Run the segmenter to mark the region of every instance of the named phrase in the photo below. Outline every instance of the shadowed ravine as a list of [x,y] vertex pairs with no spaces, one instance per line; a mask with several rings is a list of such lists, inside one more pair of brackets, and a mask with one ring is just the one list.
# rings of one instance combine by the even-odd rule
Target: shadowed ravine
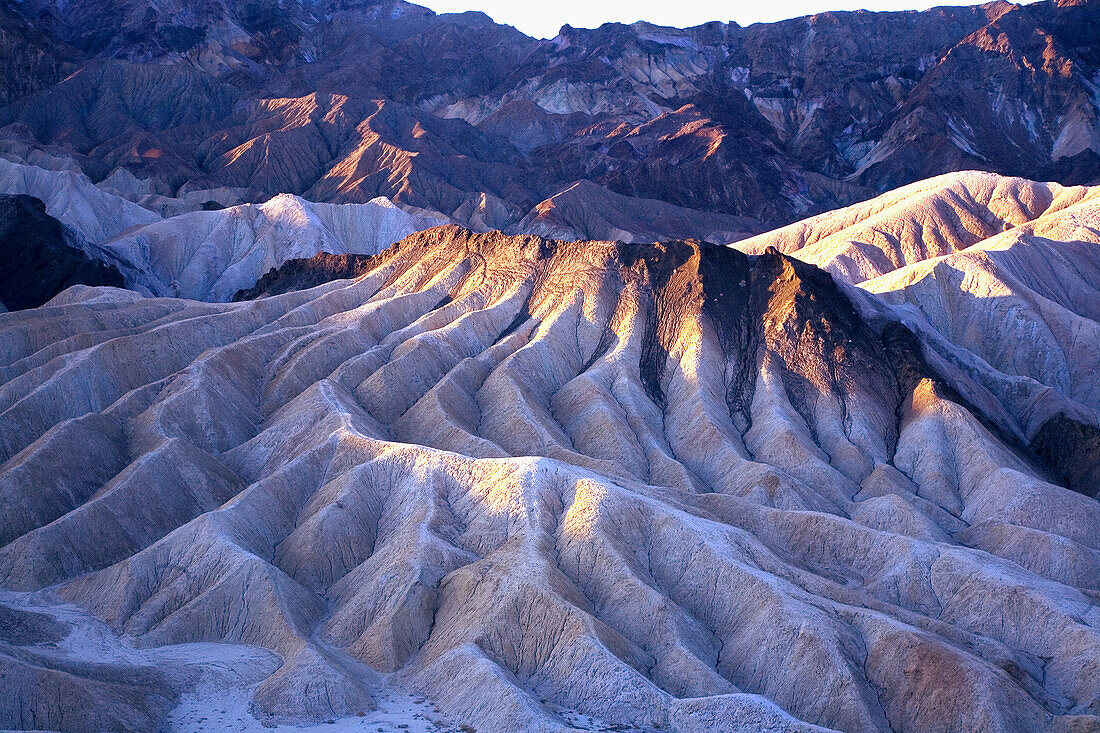
[[[136,296],[113,289],[71,290],[45,308],[5,315],[0,335],[0,586],[78,605],[143,646],[225,641],[262,647],[282,659],[255,692],[253,713],[268,721],[322,720],[371,709],[382,685],[400,684],[480,730],[568,730],[561,708],[636,728],[687,730],[998,731],[1089,730],[1100,724],[1100,503],[1055,483],[1096,469],[1048,465],[1052,450],[1031,452],[973,407],[926,360],[921,339],[897,323],[867,319],[828,273],[771,249],[756,255],[694,243],[564,242],[440,227],[412,235],[373,258],[324,259],[323,278],[299,260],[268,276],[241,303],[221,304]],[[0,666],[51,681],[65,673],[55,657],[42,661],[5,644]],[[23,692],[20,724],[50,719],[44,696]],[[134,674],[127,683],[141,701],[170,682]],[[164,701],[134,706],[154,718]]]

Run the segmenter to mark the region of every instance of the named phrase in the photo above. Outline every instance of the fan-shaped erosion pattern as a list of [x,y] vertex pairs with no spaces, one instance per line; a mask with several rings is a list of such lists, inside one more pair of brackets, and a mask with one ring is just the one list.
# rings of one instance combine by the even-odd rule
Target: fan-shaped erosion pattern
[[[770,249],[757,256],[696,243],[563,242],[442,227],[415,234],[367,261],[339,262],[357,277],[229,305],[146,297],[106,288],[72,288],[41,309],[0,315],[0,587],[79,606],[142,647],[219,641],[261,647],[279,659],[253,694],[253,713],[267,721],[321,720],[371,709],[381,685],[398,684],[480,730],[570,730],[574,712],[638,729],[807,731],[1090,730],[1100,724],[1100,502],[1064,487],[1042,457],[1001,432],[928,365],[920,340],[898,324],[866,320],[828,273]],[[0,705],[0,725],[12,725],[11,705]],[[47,705],[36,724],[55,724]]]

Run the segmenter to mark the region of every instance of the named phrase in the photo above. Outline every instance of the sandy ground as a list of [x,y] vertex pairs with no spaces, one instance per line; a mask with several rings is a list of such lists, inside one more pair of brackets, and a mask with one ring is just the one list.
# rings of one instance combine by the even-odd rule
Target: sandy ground
[[47,614],[69,625],[69,635],[55,643],[34,645],[37,650],[55,653],[61,657],[97,662],[155,666],[164,670],[173,669],[195,680],[168,716],[167,730],[177,733],[262,731],[266,733],[321,731],[336,733],[367,731],[374,733],[464,733],[473,730],[447,721],[429,702],[392,688],[384,688],[375,693],[379,708],[363,716],[343,718],[312,725],[266,727],[249,713],[249,701],[257,685],[279,665],[278,658],[265,650],[247,645],[216,643],[193,643],[145,649],[134,646],[127,638],[116,635],[106,624],[72,604],[56,603],[42,595],[0,591],[0,603],[16,608]]
[[[378,708],[362,716],[339,718],[314,724],[266,726],[248,711],[252,694],[263,679],[280,665],[278,658],[266,650],[254,646],[222,643],[192,643],[152,648],[138,648],[126,637],[115,634],[108,625],[74,605],[58,602],[41,593],[19,593],[0,590],[0,603],[15,608],[49,615],[69,626],[69,634],[55,643],[33,645],[37,651],[48,651],[62,657],[100,663],[155,666],[163,670],[173,670],[191,681],[176,707],[169,713],[166,730],[174,733],[360,733],[474,733],[474,727],[450,721],[428,701],[393,687],[384,686],[375,693]],[[616,731],[632,733],[635,729],[548,704],[567,725],[582,731]]]
[[396,691],[383,692],[378,695],[379,708],[360,717],[341,718],[313,725],[299,726],[285,725],[266,727],[249,713],[250,687],[225,690],[199,688],[184,695],[179,705],[170,713],[168,727],[173,733],[226,732],[300,733],[306,731],[323,731],[327,733],[371,732],[376,733],[459,733],[463,730],[460,726],[449,723],[427,702]]

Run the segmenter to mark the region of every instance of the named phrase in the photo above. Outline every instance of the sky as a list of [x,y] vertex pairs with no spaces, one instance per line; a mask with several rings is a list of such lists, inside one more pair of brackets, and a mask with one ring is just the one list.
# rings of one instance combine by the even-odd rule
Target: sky
[[642,20],[665,26],[686,27],[713,20],[734,21],[743,26],[756,22],[769,22],[831,10],[851,10],[858,9],[881,10],[926,9],[933,6],[975,4],[981,0],[943,0],[922,2],[918,0],[748,0],[585,0],[417,0],[411,1],[439,12],[460,12],[470,10],[481,10],[498,22],[514,26],[523,32],[534,37],[549,38],[555,36],[562,24],[590,28],[612,20],[627,23]]

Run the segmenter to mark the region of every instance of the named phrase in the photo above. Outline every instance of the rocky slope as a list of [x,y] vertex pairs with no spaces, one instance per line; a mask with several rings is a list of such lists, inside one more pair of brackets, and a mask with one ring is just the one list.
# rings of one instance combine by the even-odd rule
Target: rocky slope
[[[894,306],[772,248],[758,255],[696,243],[566,242],[440,227],[413,235],[371,259],[328,263],[361,275],[232,305],[149,297],[110,288],[72,288],[41,309],[0,315],[0,484],[2,605],[61,618],[73,602],[138,648],[193,643],[192,668],[240,669],[227,650],[261,647],[279,661],[218,684],[249,690],[255,715],[267,722],[321,720],[369,711],[394,684],[428,697],[451,721],[486,730],[571,730],[587,719],[638,730],[1082,730],[1099,724],[1100,502],[1062,486],[1063,476],[1088,474],[1013,434],[1027,410],[991,394],[940,356],[927,337],[898,324]],[[88,722],[69,722],[48,695],[26,692],[0,708],[0,724],[92,730],[115,705],[92,694],[99,669],[66,674],[67,683],[89,691]],[[137,730],[191,683],[181,670],[153,677],[128,660],[116,675],[130,711],[118,727]],[[55,641],[31,663],[52,670],[73,657],[71,642]],[[8,643],[7,657],[28,660],[27,643]]]
[[161,217],[143,207],[99,189],[81,172],[67,169],[51,170],[35,165],[30,165],[0,158],[0,193],[12,195],[28,195],[42,201],[48,214],[62,223],[72,234],[75,241],[84,246],[91,246],[130,228],[158,221]]
[[760,253],[772,247],[827,270],[849,282],[861,283],[911,265],[965,250],[1007,232],[1011,237],[1026,232],[1043,234],[1050,226],[1053,238],[1066,241],[1082,236],[1091,243],[1096,233],[1080,226],[1094,224],[1095,202],[1100,195],[1100,187],[1069,186],[967,171],[933,178],[900,188],[865,202],[817,216],[737,242],[735,247],[749,253]]
[[[895,13],[829,13],[744,28],[718,21],[689,29],[613,24],[589,30],[564,27],[554,40],[533,40],[478,13],[442,15],[394,0],[218,0],[206,3],[111,0],[107,13],[100,0],[21,0],[0,17],[0,55],[6,43],[35,49],[37,61],[22,53],[7,102],[0,106],[0,138],[70,158],[96,182],[124,170],[171,198],[199,189],[231,189],[253,204],[285,192],[324,202],[365,202],[379,196],[436,212],[474,229],[508,229],[539,215],[539,206],[580,180],[632,200],[609,228],[636,240],[693,236],[708,228],[707,215],[724,214],[757,220],[745,233],[784,224],[947,171],[978,169],[1074,184],[1093,182],[1100,176],[1100,121],[1095,90],[1100,82],[1097,4],[1083,0],[1046,0],[1021,7],[1007,3]],[[646,223],[668,211],[653,200],[690,210],[668,219],[677,230],[653,232]],[[569,238],[606,237],[582,224],[567,227]]]
[[234,294],[233,301],[246,301],[265,296],[278,295],[298,290],[308,289],[336,280],[357,278],[365,274],[372,268],[375,258],[369,255],[353,254],[345,254],[335,255],[321,252],[311,257],[289,260],[280,267],[271,269],[250,288],[240,290]]
[[[920,334],[961,378],[974,383],[973,398],[984,391],[1016,416],[1005,428],[1027,444],[1038,440],[1049,453],[1055,444],[1067,446],[1066,454],[1092,455],[1098,438],[1100,403],[1093,378],[1098,368],[1096,345],[1100,342],[1100,187],[1064,186],[986,174],[962,173],[931,179],[842,210],[826,214],[742,241],[737,246],[746,252],[761,252],[773,247],[821,267],[877,296],[867,307],[878,312],[886,308]],[[1069,483],[1093,495],[1100,487],[1087,471]]]
[[[279,195],[259,205],[220,206],[215,199],[233,200],[238,197],[232,189],[194,189],[183,198],[164,197],[141,189],[132,176],[115,174],[97,186],[78,170],[53,170],[0,158],[0,192],[29,192],[41,198],[50,217],[63,225],[78,256],[115,273],[115,279],[70,281],[125,286],[145,294],[175,296],[214,301],[228,301],[236,291],[253,286],[264,273],[290,259],[309,257],[317,253],[375,253],[413,232],[448,222],[429,213],[402,210],[383,197],[361,204],[316,204],[291,195]],[[11,280],[23,282],[41,277],[28,259],[8,258],[8,273]],[[14,213],[0,209],[0,226],[18,227]],[[46,165],[59,162],[55,159],[37,161]],[[153,208],[175,215],[162,217]],[[35,306],[57,293],[55,289]]]
[[6,104],[59,81],[74,53],[64,47],[63,43],[33,27],[9,2],[0,5],[0,56],[5,72],[0,83],[0,104]]
[[627,243],[660,241],[678,237],[693,238],[713,243],[723,243],[742,239],[760,229],[755,219],[719,214],[711,214],[666,203],[662,201],[621,195],[583,179],[566,186],[559,192],[536,205],[521,221],[508,227],[508,231],[566,240],[586,239],[623,241]]
[[257,206],[248,204],[214,211],[196,211],[138,227],[107,240],[98,246],[122,263],[128,286],[148,294],[174,296],[215,302],[229,300],[237,290],[253,286],[262,274],[292,259],[310,257],[318,253],[376,253],[413,232],[446,223],[444,219],[406,213],[383,197],[364,204],[333,205],[312,203],[284,194]]
[[[1019,7],[1006,3],[902,13],[829,13],[746,28],[718,22],[688,29],[612,24],[590,30],[566,27],[551,41],[531,39],[478,13],[438,15],[406,2],[363,0],[156,2],[147,0],[26,0],[0,8],[0,55],[12,70],[0,95],[0,192],[35,196],[74,234],[85,253],[127,273],[127,284],[152,293],[224,300],[288,257],[374,251],[434,218],[480,231],[498,230],[568,240],[609,239],[643,243],[681,237],[727,243],[933,175],[965,168],[1079,184],[1100,178],[1098,7],[1096,3],[1050,0]],[[393,236],[363,233],[370,245],[341,242],[322,234],[311,252],[269,243],[262,237],[249,253],[203,255],[200,236],[170,234],[180,227],[205,229],[232,215],[204,216],[192,212],[268,201],[286,193],[314,203],[368,203],[384,197],[414,218]],[[163,257],[143,248],[168,236]],[[127,229],[144,225],[143,234],[116,239]],[[239,256],[248,261],[219,281]],[[894,267],[911,254],[894,252]]]

